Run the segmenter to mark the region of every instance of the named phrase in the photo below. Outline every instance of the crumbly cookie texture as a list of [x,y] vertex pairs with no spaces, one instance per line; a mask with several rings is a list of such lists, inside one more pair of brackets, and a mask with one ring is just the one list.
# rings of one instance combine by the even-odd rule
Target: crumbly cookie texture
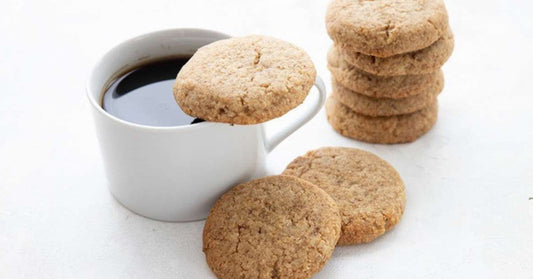
[[372,1],[364,0],[334,0],[329,5],[326,14],[326,25],[328,33],[335,43],[343,48],[378,57],[386,57],[402,53],[406,53],[425,48],[441,38],[448,27],[448,16],[443,0],[376,0]]
[[417,75],[431,73],[439,70],[450,57],[454,48],[454,36],[449,28],[445,35],[430,46],[426,48],[407,53],[400,54],[384,58],[366,55],[348,48],[340,50],[342,56],[348,63],[352,64],[362,70],[376,75],[385,76],[410,75]]
[[331,97],[326,101],[326,110],[328,121],[335,130],[344,136],[366,142],[373,143],[391,144],[412,142],[428,132],[436,122],[438,113],[438,106],[436,102],[421,110],[410,114],[384,117],[374,117],[362,115],[355,112],[335,99]]
[[203,248],[208,264],[218,278],[309,278],[321,269],[331,256],[340,235],[341,219],[336,203],[326,192],[311,183],[295,177],[282,175],[262,178],[236,186],[220,198],[213,207],[206,221],[203,234]]
[[221,40],[200,48],[180,71],[173,88],[174,96],[179,105],[185,113],[208,121],[238,124],[254,124],[264,122],[282,115],[303,102],[314,82],[316,77],[316,71],[310,57],[301,49],[287,42],[267,36],[252,35],[248,36]]
[[437,82],[430,86],[426,91],[416,95],[400,99],[382,98],[374,98],[355,92],[340,85],[332,78],[332,84],[333,90],[331,96],[355,112],[361,114],[372,116],[391,116],[412,113],[423,109],[436,101],[438,95],[442,90],[444,86],[444,82]]
[[325,147],[307,153],[297,158],[288,165],[283,174],[296,176],[306,180],[325,190],[335,201],[339,207],[342,218],[342,230],[338,245],[356,244],[371,241],[389,230],[398,223],[404,211],[406,201],[404,183],[395,169],[385,161],[373,154],[359,149],[340,147]]
[[393,98],[397,99],[420,94],[436,83],[444,83],[443,71],[439,69],[433,73],[418,75],[384,76],[379,76],[368,73],[345,61],[341,56],[336,47],[331,47],[328,53],[328,67],[336,81],[344,87],[364,95],[377,98]]

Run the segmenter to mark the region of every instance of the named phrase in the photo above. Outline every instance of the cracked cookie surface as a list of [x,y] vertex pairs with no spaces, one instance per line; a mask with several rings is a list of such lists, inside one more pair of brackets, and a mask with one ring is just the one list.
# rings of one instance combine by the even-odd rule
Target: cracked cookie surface
[[321,269],[331,256],[340,234],[341,220],[337,205],[328,194],[316,186],[304,180],[290,176],[279,175],[266,177],[241,184],[227,192],[215,203],[205,223],[203,235],[203,248],[208,264],[218,278],[309,278]]
[[425,48],[439,39],[448,27],[448,16],[443,0],[376,0],[372,1],[364,0],[334,0],[329,5],[326,14],[326,25],[328,33],[335,43],[343,48],[378,57],[386,57]]
[[301,49],[287,42],[271,37],[256,35],[221,40],[200,48],[180,71],[177,76],[173,89],[175,99],[183,111],[188,114],[212,122],[222,122],[236,124],[255,124],[267,121],[282,115],[303,102],[314,82],[316,77],[316,71],[310,57]]
[[373,143],[391,144],[412,142],[428,132],[436,122],[438,114],[438,107],[437,100],[427,107],[419,111],[410,114],[374,117],[361,114],[355,112],[335,99],[330,96],[326,102],[326,112],[328,120],[332,127],[339,133],[344,136],[366,142]]
[[406,199],[403,181],[395,169],[385,161],[373,154],[359,149],[343,147],[324,147],[307,153],[293,160],[286,168],[283,174],[295,176],[306,180],[323,189],[334,199],[338,206],[341,214],[342,224],[341,234],[338,245],[347,245],[368,242],[383,234],[398,223],[404,211]]

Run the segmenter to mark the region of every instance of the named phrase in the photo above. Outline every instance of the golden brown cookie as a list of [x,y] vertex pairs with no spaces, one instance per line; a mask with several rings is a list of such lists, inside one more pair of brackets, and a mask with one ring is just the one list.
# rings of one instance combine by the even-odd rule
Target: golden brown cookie
[[385,76],[410,75],[417,75],[431,73],[439,70],[450,57],[454,47],[454,36],[449,28],[445,35],[430,46],[426,48],[407,53],[400,54],[383,58],[367,55],[348,49],[340,49],[342,56],[347,62],[352,64],[362,70],[376,75]]
[[400,99],[382,98],[375,98],[366,96],[350,90],[340,85],[332,78],[332,86],[333,90],[331,96],[355,112],[361,114],[371,116],[388,116],[413,113],[426,107],[435,102],[438,95],[442,90],[444,83],[440,82],[434,84],[420,94]]
[[437,120],[438,108],[437,101],[428,107],[416,112],[404,115],[375,117],[362,115],[355,112],[333,98],[329,97],[326,103],[326,109],[328,120],[334,129],[342,135],[362,141],[372,143],[390,144],[411,142],[417,139],[431,129]]
[[442,70],[438,70],[432,73],[419,75],[383,76],[379,76],[368,73],[361,70],[344,60],[338,52],[336,47],[331,47],[328,53],[328,67],[332,75],[338,83],[349,89],[368,96],[378,98],[403,98],[420,94],[427,90],[432,84],[444,82]]
[[283,174],[299,177],[310,182],[326,191],[335,201],[339,207],[342,218],[341,236],[337,245],[357,244],[371,241],[388,231],[399,221],[404,211],[406,199],[403,181],[394,168],[385,161],[373,154],[359,149],[340,147],[325,147],[307,153],[295,159],[288,165]]
[[333,0],[328,7],[326,15],[326,25],[328,33],[335,43],[343,48],[378,57],[387,57],[397,54],[410,52],[427,47],[442,37],[448,27],[448,16],[443,0]]
[[321,269],[331,256],[340,234],[341,220],[337,205],[328,194],[313,184],[295,177],[282,175],[262,178],[236,186],[221,197],[212,208],[205,224],[203,236],[203,248],[208,264],[218,278],[309,278]]
[[287,42],[270,37],[254,35],[217,41],[199,49],[178,74],[173,90],[176,101],[185,113],[211,122],[223,122],[235,124],[257,124],[281,116],[303,102],[316,78],[316,72],[310,57],[301,49]]

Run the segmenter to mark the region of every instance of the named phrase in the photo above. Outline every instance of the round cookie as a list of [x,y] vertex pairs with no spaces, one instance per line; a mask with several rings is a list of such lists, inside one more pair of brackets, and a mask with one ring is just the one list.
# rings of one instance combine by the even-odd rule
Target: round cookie
[[282,175],[262,178],[239,185],[227,192],[215,203],[205,223],[203,235],[203,248],[208,264],[218,278],[309,278],[321,269],[329,259],[340,236],[341,220],[337,205],[328,194],[316,186],[304,180],[295,177]]
[[325,190],[335,201],[339,207],[342,218],[341,236],[337,245],[345,245],[369,242],[388,231],[399,221],[404,211],[406,199],[403,181],[395,169],[385,161],[373,154],[359,149],[338,147],[325,147],[307,153],[295,159],[288,165],[283,174],[296,176],[308,181]]
[[208,121],[238,124],[254,124],[264,122],[282,115],[303,102],[314,82],[316,77],[316,71],[310,57],[301,49],[287,42],[270,37],[255,35],[221,40],[200,48],[179,72],[173,89],[175,98],[179,105],[185,113]]
[[405,143],[414,141],[431,129],[437,120],[438,108],[437,102],[419,111],[410,114],[384,117],[374,117],[362,115],[355,112],[333,98],[329,97],[326,103],[326,111],[329,122],[335,130],[344,136],[358,140],[371,143],[393,144],[400,143]]
[[366,96],[350,90],[340,85],[333,79],[332,84],[333,89],[332,96],[341,103],[348,107],[356,113],[372,116],[388,116],[413,113],[426,107],[435,102],[438,95],[443,90],[444,82],[438,82],[430,86],[425,92],[412,96],[400,99],[382,98],[375,98]]
[[340,55],[336,47],[331,47],[328,53],[328,67],[336,81],[343,86],[358,93],[377,98],[403,98],[420,94],[427,90],[432,84],[439,83],[444,83],[444,78],[442,70],[438,70],[432,73],[419,75],[383,76],[379,76],[368,73],[361,70],[351,64],[346,62]]
[[416,75],[431,73],[439,70],[450,57],[454,47],[454,36],[449,28],[447,34],[428,47],[414,52],[400,54],[384,58],[366,55],[349,49],[344,49],[340,50],[344,59],[350,63],[364,71],[381,76]]
[[387,57],[397,54],[409,52],[427,47],[442,37],[448,27],[448,16],[443,0],[376,0],[372,1],[358,0],[335,0],[327,7],[326,18],[326,26],[328,33],[335,43],[343,48],[378,57]]

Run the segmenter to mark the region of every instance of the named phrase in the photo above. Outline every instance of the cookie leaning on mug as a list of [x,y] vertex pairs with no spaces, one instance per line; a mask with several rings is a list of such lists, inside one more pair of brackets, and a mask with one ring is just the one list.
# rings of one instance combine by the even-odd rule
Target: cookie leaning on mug
[[304,180],[291,176],[280,175],[267,177],[251,181],[237,186],[226,193],[215,203],[206,221],[203,234],[203,248],[208,264],[218,278],[309,278],[320,270],[329,259],[339,238],[341,226],[341,219],[336,203],[328,194],[318,187]]
[[394,168],[385,161],[373,154],[359,149],[342,147],[326,147],[307,152],[306,154],[295,159],[287,166],[283,174],[295,176],[310,182],[324,190],[334,199],[338,206],[342,217],[342,230],[338,245],[356,244],[371,241],[389,230],[398,223],[404,211],[406,201],[404,184],[401,178]]
[[178,75],[173,89],[175,98],[182,110],[188,114],[212,122],[222,122],[236,124],[255,124],[267,121],[280,116],[302,103],[314,83],[316,76],[316,71],[310,57],[301,49],[287,42],[267,36],[252,35],[252,36],[239,37],[218,41],[199,49],[181,70]]

